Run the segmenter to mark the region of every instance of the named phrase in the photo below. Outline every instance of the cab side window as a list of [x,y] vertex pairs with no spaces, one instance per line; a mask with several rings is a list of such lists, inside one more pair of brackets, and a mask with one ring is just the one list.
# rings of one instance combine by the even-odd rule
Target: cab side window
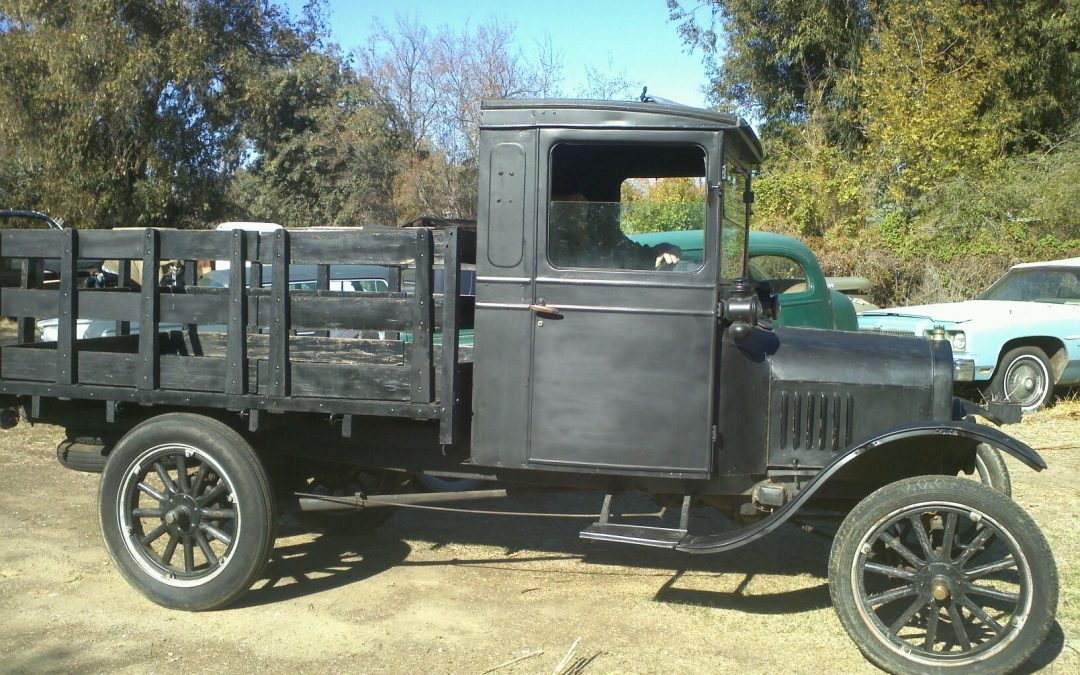
[[700,268],[704,261],[683,262],[680,247],[664,241],[661,233],[679,230],[702,230],[705,225],[706,201],[706,155],[701,146],[686,144],[565,144],[556,145],[551,151],[547,235],[547,255],[552,266],[562,269],[655,270],[692,270]]

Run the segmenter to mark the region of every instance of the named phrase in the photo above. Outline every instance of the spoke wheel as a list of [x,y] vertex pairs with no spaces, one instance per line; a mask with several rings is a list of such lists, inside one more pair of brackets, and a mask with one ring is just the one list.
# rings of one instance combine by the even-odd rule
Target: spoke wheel
[[273,544],[273,499],[268,480],[253,450],[239,434],[218,421],[191,414],[167,414],[138,425],[117,444],[103,472],[99,498],[101,523],[104,540],[118,568],[135,588],[158,604],[175,609],[203,610],[221,607],[236,599],[259,577]]
[[236,538],[242,526],[241,515],[235,504],[235,488],[219,464],[203,450],[187,444],[170,443],[148,449],[138,457],[132,469],[125,474],[118,493],[117,513],[121,530],[127,533],[124,543],[128,551],[147,573],[159,577],[163,583],[184,586],[203,583],[221,572],[231,555]]
[[1057,577],[1052,555],[1038,528],[1015,503],[981,484],[951,477],[919,477],[888,485],[861,502],[848,516],[837,535],[830,560],[831,593],[839,617],[853,639],[873,663],[891,672],[1005,672],[1021,664],[1038,647],[1052,623],[1057,600]]

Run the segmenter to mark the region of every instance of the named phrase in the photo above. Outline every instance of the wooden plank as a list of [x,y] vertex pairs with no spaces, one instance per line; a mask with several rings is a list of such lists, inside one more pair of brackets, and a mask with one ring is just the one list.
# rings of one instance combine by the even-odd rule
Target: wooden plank
[[56,365],[56,352],[50,343],[50,348],[44,349],[31,349],[15,346],[0,346],[0,375],[4,380],[25,380],[47,382],[52,381]]
[[[29,290],[40,285],[43,274],[41,259],[23,259],[21,263],[20,282],[20,290]],[[19,315],[17,321],[17,343],[30,343],[36,339],[36,318],[33,316]],[[7,291],[0,291],[1,294]]]
[[231,394],[244,394],[247,390],[247,343],[246,339],[247,321],[247,304],[245,296],[245,259],[246,233],[242,230],[233,230],[230,263],[228,330],[226,352],[226,391]]
[[0,315],[15,317],[56,317],[58,303],[56,290],[45,290],[29,288],[5,288],[0,295]]
[[125,322],[141,320],[141,298],[139,293],[120,289],[84,289],[79,291],[79,318],[86,319],[113,319]]
[[136,230],[79,230],[79,257],[83,259],[127,259],[140,258],[142,254],[142,244],[143,232]]
[[293,361],[316,361],[364,364],[405,365],[405,343],[399,340],[379,340],[356,338],[324,338],[312,336],[293,337],[291,345],[291,356]]
[[192,288],[196,287],[197,281],[197,268],[198,261],[190,259],[182,261],[183,269],[182,286],[185,288]]
[[307,396],[327,398],[342,398],[360,400],[386,400],[409,401],[411,388],[407,368],[398,366],[362,365],[306,362],[292,362],[290,366],[291,392],[293,396]]
[[0,230],[0,252],[4,257],[23,258],[59,258],[58,253],[63,245],[66,230]]
[[289,342],[291,322],[289,289],[287,281],[288,265],[290,261],[290,236],[287,230],[276,230],[274,234],[274,253],[273,257],[271,299],[272,320],[269,324],[270,330],[269,358],[270,362],[270,395],[282,397],[288,396],[290,392],[289,379]]
[[[127,259],[122,259],[117,262],[119,267],[118,271],[117,288],[126,289],[130,286],[131,261]],[[120,320],[116,322],[115,331],[117,335],[127,335],[130,331],[130,322],[125,320]]]
[[96,385],[108,385],[128,387],[135,387],[139,376],[139,358],[137,354],[114,353],[87,351],[81,351],[78,366],[78,379],[81,384]]
[[178,293],[162,293],[159,298],[160,308],[159,321],[163,323],[201,324],[226,324],[229,319],[230,303],[228,294]]
[[160,389],[199,392],[224,392],[226,388],[227,359],[201,356],[182,356],[165,354],[160,356]]
[[[85,338],[76,342],[76,348],[80,351],[97,351],[133,353],[137,352],[137,336],[107,336],[105,337]],[[42,350],[55,351],[57,343],[49,342],[36,342],[17,345],[22,350]]]
[[222,393],[198,391],[142,390],[125,387],[94,385],[60,385],[50,382],[18,381],[0,379],[0,395],[64,397],[83,400],[114,401],[121,403],[132,403],[239,409],[259,409],[265,411],[286,412],[291,411],[304,412],[384,416],[417,419],[438,419],[440,406],[432,404],[413,404],[406,401],[390,400],[361,400],[345,398],[305,397],[282,398],[254,395],[232,396]]
[[[330,273],[330,266],[325,264],[319,264],[317,267],[317,273],[316,286],[317,290],[325,291],[329,291]],[[316,335],[325,337],[329,336],[329,330],[323,330],[321,331],[317,331]],[[294,322],[295,320],[295,313],[294,315]]]
[[[294,326],[312,329],[359,330],[411,330],[415,311],[412,300],[401,298],[374,298],[362,294],[350,293],[339,296],[321,297],[307,294],[308,292],[295,292],[291,300],[292,312],[292,322]],[[270,318],[260,304],[260,325]]]
[[431,233],[425,229],[416,229],[414,233],[416,250],[416,262],[413,304],[412,349],[409,361],[411,366],[411,401],[416,402],[430,402],[434,399],[433,344],[433,272],[432,267],[433,247]]
[[[401,365],[405,363],[405,343],[400,341],[308,336],[292,336],[290,340],[290,358],[291,362],[310,361],[366,364]],[[209,333],[198,335],[198,349],[186,344],[182,351],[169,352],[220,357],[226,357],[226,335]],[[248,334],[247,347],[249,354],[268,354],[269,336],[262,334]]]
[[[402,268],[399,266],[390,266],[388,269],[388,280],[389,290],[396,293],[402,291]],[[388,331],[385,336],[388,339],[395,340],[400,338],[399,331]]]
[[367,226],[362,228],[330,231],[294,231],[291,235],[291,262],[295,264],[359,264],[400,265],[412,263],[415,257],[415,233],[404,228],[373,227]]
[[58,292],[57,350],[55,368],[55,381],[59,384],[75,384],[78,380],[78,352],[75,346],[77,335],[78,303],[77,287],[78,235],[75,230],[68,229],[63,231],[60,265],[60,281]]
[[223,259],[226,252],[230,250],[231,242],[231,231],[168,230],[163,229],[159,231],[160,243],[160,258],[165,260],[182,259],[209,260]]
[[159,257],[159,231],[148,227],[143,234],[142,271],[140,300],[141,300],[139,345],[140,373],[137,384],[140,390],[157,389],[159,382],[159,341],[157,333],[159,312],[159,300],[160,292],[157,276]]
[[452,444],[455,439],[456,426],[455,414],[458,407],[457,353],[458,347],[458,320],[460,267],[457,229],[443,231],[442,243],[444,264],[444,275],[443,298],[441,315],[443,330],[442,334],[441,357],[442,375],[439,392],[442,405],[442,413],[440,423],[440,443],[444,445]]

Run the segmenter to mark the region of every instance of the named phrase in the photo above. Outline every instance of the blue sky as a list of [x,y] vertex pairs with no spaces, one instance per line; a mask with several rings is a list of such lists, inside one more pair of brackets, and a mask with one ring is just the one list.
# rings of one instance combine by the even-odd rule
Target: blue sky
[[[597,71],[612,72],[632,82],[647,85],[651,94],[689,105],[705,106],[705,95],[701,92],[708,82],[699,49],[689,55],[668,17],[665,0],[553,0],[511,3],[488,0],[391,0],[376,3],[365,0],[328,0],[329,23],[334,39],[346,50],[366,44],[374,17],[392,27],[396,13],[418,18],[432,30],[444,24],[458,29],[468,22],[474,25],[494,17],[515,23],[518,43],[527,53],[533,52],[535,43],[549,34],[553,46],[562,56],[562,95],[573,96],[585,86],[585,66]],[[296,15],[303,6],[305,0],[286,0],[284,4]]]

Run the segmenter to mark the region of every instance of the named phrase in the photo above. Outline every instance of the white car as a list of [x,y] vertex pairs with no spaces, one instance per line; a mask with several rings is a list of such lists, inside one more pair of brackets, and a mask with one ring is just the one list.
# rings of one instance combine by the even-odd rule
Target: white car
[[954,357],[954,381],[972,382],[981,388],[988,399],[1018,403],[1026,413],[1038,410],[1052,398],[1054,387],[1080,384],[1080,258],[1016,265],[977,298],[969,301],[867,311],[859,315],[859,329],[864,331],[931,339],[937,327],[951,343]]

